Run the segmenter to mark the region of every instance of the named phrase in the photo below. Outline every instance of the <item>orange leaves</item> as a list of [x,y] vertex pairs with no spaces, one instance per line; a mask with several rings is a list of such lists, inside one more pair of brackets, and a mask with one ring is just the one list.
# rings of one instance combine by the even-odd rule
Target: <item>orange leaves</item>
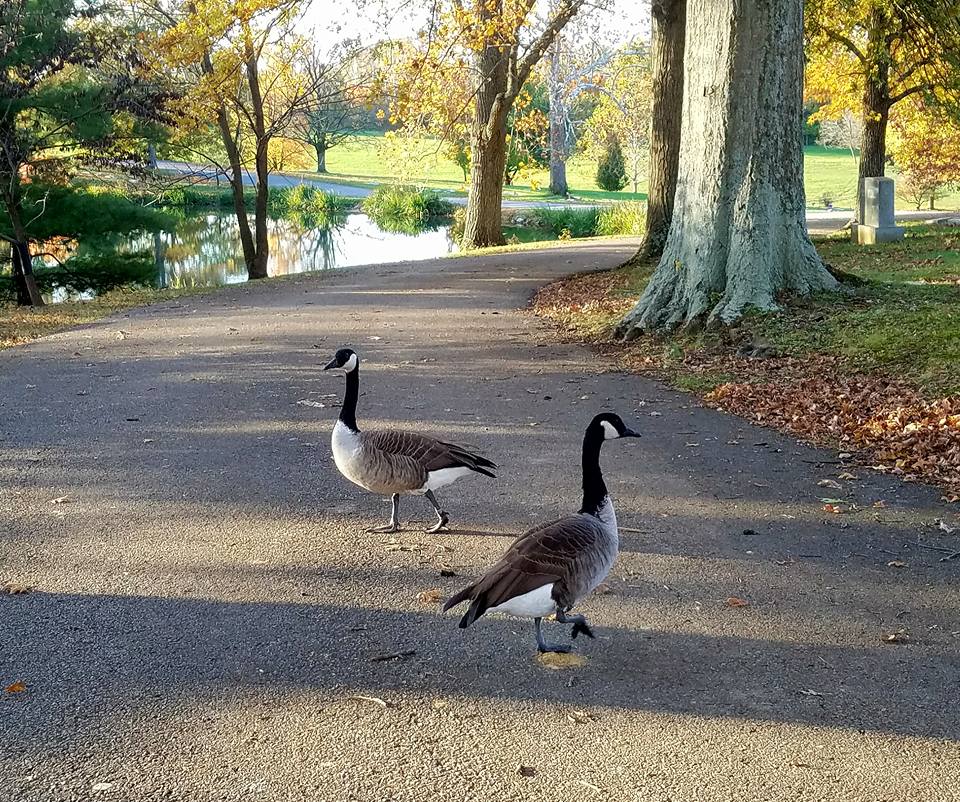
[[742,598],[734,596],[732,596],[725,599],[724,606],[731,608],[742,608],[750,606],[750,602]]
[[[909,387],[884,379],[861,376],[845,377],[809,377],[800,381],[724,384],[708,395],[707,400],[729,411],[744,415],[758,422],[783,428],[812,441],[839,441],[868,451],[880,463],[874,467],[910,479],[927,479],[946,486],[955,496],[960,489],[960,398],[950,397],[925,402]],[[823,508],[830,513],[843,512],[830,499]],[[872,507],[882,509],[886,504],[879,500]],[[843,479],[854,476],[844,472]]]
[[4,688],[5,692],[11,694],[15,694],[25,692],[27,688],[26,684],[22,680],[18,680]]

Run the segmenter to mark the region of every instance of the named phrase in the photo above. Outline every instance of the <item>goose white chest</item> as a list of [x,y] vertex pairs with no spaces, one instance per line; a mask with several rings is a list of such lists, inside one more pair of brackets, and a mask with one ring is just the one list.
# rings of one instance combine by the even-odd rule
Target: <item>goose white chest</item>
[[334,460],[339,471],[348,479],[358,485],[364,486],[361,477],[362,444],[359,432],[354,431],[338,419],[332,431],[331,443]]

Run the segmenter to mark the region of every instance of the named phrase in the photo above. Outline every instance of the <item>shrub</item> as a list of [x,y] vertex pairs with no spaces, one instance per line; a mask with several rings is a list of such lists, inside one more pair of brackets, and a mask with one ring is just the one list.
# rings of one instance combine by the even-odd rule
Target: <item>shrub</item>
[[577,238],[593,236],[597,233],[599,209],[595,207],[585,208],[570,208],[538,207],[533,210],[532,217],[538,226],[549,230],[558,237],[566,230],[568,238]]
[[274,217],[285,217],[294,219],[305,228],[324,228],[334,223],[352,203],[350,200],[322,190],[307,184],[300,184],[295,186],[271,189],[269,193],[268,206],[269,213]]
[[453,205],[439,196],[435,190],[401,185],[381,185],[362,202],[362,208],[383,230],[413,234],[423,230],[433,219],[450,215],[453,210]]
[[604,207],[600,211],[596,231],[597,235],[641,235],[645,232],[646,218],[646,204],[638,202],[623,202]]
[[606,149],[600,161],[596,177],[597,184],[605,191],[621,191],[627,183],[627,178],[623,155],[618,140],[614,137],[610,137],[607,142]]
[[[164,191],[159,200],[159,205],[166,208],[176,208],[182,210],[219,208],[233,208],[233,196],[231,187],[222,187],[202,185],[178,186]],[[248,205],[252,200],[252,191],[245,189],[245,195]]]

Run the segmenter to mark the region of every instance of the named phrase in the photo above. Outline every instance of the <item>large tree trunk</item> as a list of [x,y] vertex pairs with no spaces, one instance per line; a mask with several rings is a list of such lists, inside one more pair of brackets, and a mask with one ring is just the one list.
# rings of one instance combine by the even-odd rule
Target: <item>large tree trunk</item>
[[18,306],[43,306],[44,302],[32,270],[32,258],[30,253],[29,240],[21,215],[19,181],[13,181],[12,197],[8,197],[5,203],[14,238],[6,238],[10,244],[12,275],[16,292]]
[[642,297],[617,329],[628,340],[647,330],[700,327],[703,323],[732,323],[749,309],[774,310],[779,292],[805,293],[836,288],[837,284],[821,262],[806,232],[803,178],[802,123],[802,3],[798,0],[690,0],[687,13],[686,60],[680,165],[673,217],[662,257]]
[[268,154],[270,137],[267,131],[263,100],[259,82],[259,60],[254,50],[250,31],[245,28],[246,46],[246,69],[253,115],[253,126],[256,145],[255,167],[256,171],[255,232],[256,249],[253,262],[248,264],[248,279],[268,278],[269,247],[267,219],[269,184],[269,173]]
[[[474,113],[471,126],[471,177],[462,243],[465,249],[505,244],[501,224],[501,210],[506,154],[506,120],[508,109],[506,98],[509,76],[508,47],[490,44],[477,54],[477,71],[479,84],[474,103]],[[495,18],[502,13],[502,0],[493,0],[481,6],[481,19]]]
[[555,195],[564,197],[569,193],[566,174],[566,161],[568,157],[566,137],[565,119],[566,115],[560,63],[561,41],[558,37],[551,49],[550,58],[549,85],[549,121],[550,155],[549,169],[550,179],[550,192]]
[[672,218],[678,171],[683,101],[684,47],[686,20],[686,0],[661,0],[652,4],[652,45],[651,49],[652,93],[650,150],[648,176],[648,194],[645,237],[638,255],[645,260],[659,259],[663,251]]
[[327,173],[326,162],[326,158],[327,146],[325,140],[321,139],[314,143],[315,150],[316,150],[317,164],[316,173]]
[[856,209],[859,214],[862,199],[863,179],[869,177],[880,177],[884,175],[886,157],[885,140],[890,108],[889,75],[891,56],[886,36],[885,11],[878,6],[871,11],[868,26],[868,39],[866,47],[866,77],[863,101],[863,123],[858,178],[858,196]]

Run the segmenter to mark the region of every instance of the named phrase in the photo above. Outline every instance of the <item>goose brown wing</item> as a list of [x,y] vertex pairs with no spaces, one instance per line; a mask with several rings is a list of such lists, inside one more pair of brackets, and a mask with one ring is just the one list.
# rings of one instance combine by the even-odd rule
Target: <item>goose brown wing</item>
[[410,458],[420,465],[428,473],[446,468],[463,467],[491,476],[495,475],[487,469],[497,467],[491,461],[460,446],[443,442],[427,436],[412,432],[387,430],[364,432],[364,443],[391,455]]
[[449,599],[444,606],[446,610],[469,598],[473,603],[459,624],[466,627],[487,610],[547,584],[554,584],[552,596],[562,607],[572,606],[576,599],[576,574],[597,550],[602,534],[599,521],[591,516],[579,514],[565,517],[533,529],[516,539],[504,555],[480,580]]

